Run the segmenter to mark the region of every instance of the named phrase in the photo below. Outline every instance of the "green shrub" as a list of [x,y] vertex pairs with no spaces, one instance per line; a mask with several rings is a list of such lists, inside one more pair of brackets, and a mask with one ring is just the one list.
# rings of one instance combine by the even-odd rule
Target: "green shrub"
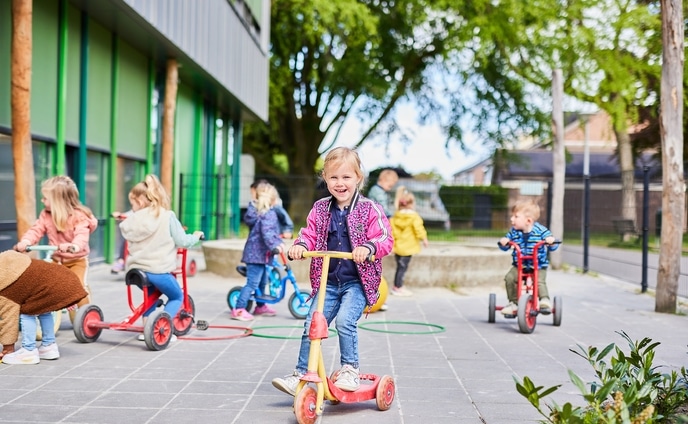
[[476,195],[490,195],[492,210],[506,210],[508,203],[508,189],[497,186],[441,186],[439,190],[439,195],[449,214],[452,221],[459,222],[467,222],[472,220],[474,213],[474,199]]
[[[578,344],[578,351],[570,349],[573,353],[588,361],[593,368],[598,381],[587,383],[569,369],[570,381],[578,388],[587,404],[586,406],[575,406],[570,403],[562,405],[546,405],[550,412],[545,412],[540,404],[541,399],[559,389],[560,385],[547,388],[537,386],[526,376],[521,383],[515,379],[518,392],[527,399],[546,419],[544,423],[586,424],[597,423],[601,424],[688,423],[688,416],[682,414],[682,409],[688,400],[688,390],[685,367],[681,368],[680,372],[660,373],[653,363],[656,348],[659,344],[646,337],[639,342],[633,342],[625,332],[618,332],[628,343],[630,351],[627,355],[614,344],[610,344],[600,351],[595,347],[584,348]],[[613,350],[615,354],[608,363],[606,358]]]

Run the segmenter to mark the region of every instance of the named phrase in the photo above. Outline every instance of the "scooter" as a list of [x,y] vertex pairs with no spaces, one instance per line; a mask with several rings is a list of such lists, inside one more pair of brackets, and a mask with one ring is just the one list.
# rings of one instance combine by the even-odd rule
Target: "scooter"
[[353,392],[344,391],[333,385],[338,375],[338,371],[333,372],[331,376],[327,378],[321,347],[322,339],[328,338],[328,326],[327,321],[323,313],[330,258],[353,260],[353,256],[351,252],[329,251],[312,251],[303,253],[303,257],[324,257],[319,291],[317,297],[316,310],[313,314],[309,331],[309,337],[311,341],[308,363],[308,370],[301,379],[296,389],[293,408],[298,424],[313,424],[321,420],[323,412],[324,400],[329,400],[332,404],[343,403],[352,403],[375,399],[378,409],[382,411],[388,410],[392,405],[395,395],[395,383],[393,378],[387,375],[381,376],[370,374],[360,374],[361,385],[359,389]]

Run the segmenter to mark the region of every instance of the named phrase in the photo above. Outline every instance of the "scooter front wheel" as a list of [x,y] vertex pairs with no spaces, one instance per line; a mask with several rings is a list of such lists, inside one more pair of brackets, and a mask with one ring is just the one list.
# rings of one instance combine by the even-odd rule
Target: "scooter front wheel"
[[317,399],[317,392],[313,387],[305,386],[297,395],[294,399],[294,411],[298,424],[315,424],[319,417],[316,409]]

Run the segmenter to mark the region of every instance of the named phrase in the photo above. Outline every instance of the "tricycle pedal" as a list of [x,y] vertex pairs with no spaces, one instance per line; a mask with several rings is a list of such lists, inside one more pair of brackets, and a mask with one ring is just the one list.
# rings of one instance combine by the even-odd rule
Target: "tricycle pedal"
[[203,331],[207,330],[209,326],[207,321],[205,320],[197,320],[195,326],[197,330]]

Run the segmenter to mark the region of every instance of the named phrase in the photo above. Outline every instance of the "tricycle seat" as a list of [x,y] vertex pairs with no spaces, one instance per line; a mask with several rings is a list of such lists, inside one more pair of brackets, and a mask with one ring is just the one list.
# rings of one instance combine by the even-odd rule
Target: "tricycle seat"
[[142,289],[144,287],[153,286],[149,281],[147,276],[145,272],[139,269],[130,269],[127,273],[125,277],[125,283],[128,285],[135,285]]

